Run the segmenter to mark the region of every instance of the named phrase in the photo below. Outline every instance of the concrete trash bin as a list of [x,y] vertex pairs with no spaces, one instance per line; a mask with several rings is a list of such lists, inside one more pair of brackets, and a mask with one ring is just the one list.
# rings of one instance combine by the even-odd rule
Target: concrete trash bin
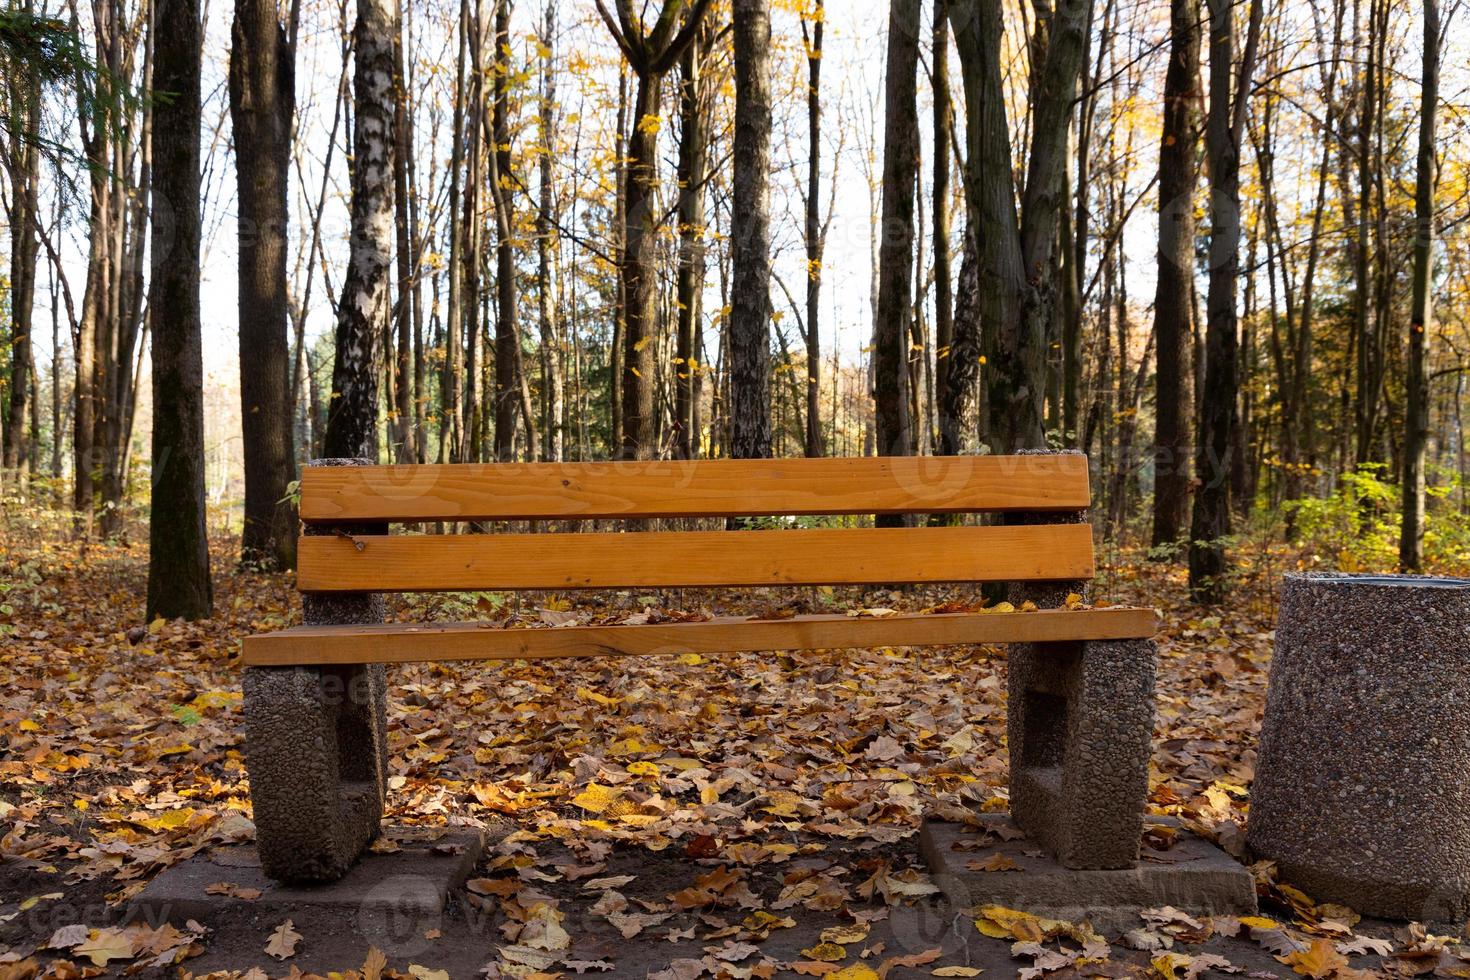
[[1366,915],[1418,921],[1463,921],[1470,912],[1470,580],[1400,575],[1303,574],[1285,577],[1246,836],[1257,857],[1276,860],[1282,879],[1306,892],[1315,902],[1338,902]]

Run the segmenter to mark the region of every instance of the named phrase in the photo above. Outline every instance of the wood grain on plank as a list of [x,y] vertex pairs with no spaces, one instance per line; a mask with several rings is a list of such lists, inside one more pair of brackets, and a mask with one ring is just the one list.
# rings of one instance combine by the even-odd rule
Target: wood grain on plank
[[246,666],[268,666],[489,659],[520,659],[731,652],[1064,641],[1150,637],[1157,631],[1157,615],[1150,609],[1110,608],[1007,613],[909,614],[885,617],[808,616],[782,620],[719,619],[692,623],[504,629],[477,623],[397,624],[362,626],[301,627],[245,638],[243,659]]
[[434,521],[851,514],[931,513],[1082,510],[1090,504],[1087,457],[1068,455],[781,459],[769,460],[620,461],[588,463],[443,464],[360,467],[307,467],[302,473],[300,516],[306,522],[362,520],[415,522]]
[[309,536],[299,538],[297,585],[302,592],[405,592],[440,591],[806,585],[867,585],[908,582],[965,582],[1087,579],[1094,574],[1091,528],[1084,524],[915,528],[553,534]]

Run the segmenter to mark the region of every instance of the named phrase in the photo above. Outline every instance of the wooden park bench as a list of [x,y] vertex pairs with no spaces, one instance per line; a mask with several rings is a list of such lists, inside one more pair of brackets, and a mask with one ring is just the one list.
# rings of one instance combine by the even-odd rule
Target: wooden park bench
[[[1138,859],[1153,713],[1155,613],[1146,609],[1073,607],[1095,571],[1086,458],[1075,453],[1010,456],[374,466],[351,460],[321,460],[302,473],[297,577],[307,625],[246,638],[243,648],[247,759],[260,855],[267,875],[283,880],[330,880],[343,875],[380,828],[386,776],[385,663],[1010,643],[1009,735],[1013,818],[1073,868],[1129,867]],[[820,614],[773,620],[732,617],[676,623],[507,629],[480,623],[384,624],[383,593],[933,583],[1009,582],[1015,607],[1034,604],[1038,611],[895,615],[879,618]],[[1001,515],[997,523],[975,526],[552,533],[388,534],[391,523],[669,519],[914,513]]]

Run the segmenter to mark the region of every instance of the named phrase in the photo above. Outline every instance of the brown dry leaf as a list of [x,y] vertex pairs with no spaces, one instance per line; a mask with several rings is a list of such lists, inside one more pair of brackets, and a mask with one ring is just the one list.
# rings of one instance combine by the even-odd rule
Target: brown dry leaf
[[267,954],[279,960],[283,960],[294,956],[303,937],[295,931],[293,921],[289,918],[274,930],[265,948]]
[[135,955],[136,947],[133,937],[122,930],[111,928],[92,932],[86,942],[79,944],[72,949],[73,955],[86,957],[96,966],[106,966],[111,960],[130,959]]
[[1020,866],[1008,856],[997,851],[989,858],[983,861],[974,858],[965,864],[969,870],[988,872],[1020,872]]
[[1337,951],[1331,941],[1326,939],[1315,939],[1307,949],[1290,953],[1284,956],[1276,956],[1277,960],[1291,967],[1297,973],[1318,980],[1322,980],[1333,975],[1340,969],[1349,966],[1349,959]]
[[386,955],[373,945],[369,950],[361,970],[363,980],[381,980],[383,972],[387,965]]

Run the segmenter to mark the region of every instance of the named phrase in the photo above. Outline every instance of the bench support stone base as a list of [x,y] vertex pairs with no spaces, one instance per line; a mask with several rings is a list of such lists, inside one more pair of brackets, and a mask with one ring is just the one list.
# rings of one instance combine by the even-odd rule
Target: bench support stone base
[[486,836],[476,828],[449,829],[436,839],[410,840],[391,853],[368,853],[340,880],[326,884],[308,885],[283,883],[269,879],[254,848],[243,846],[221,847],[170,867],[155,877],[129,905],[128,920],[156,926],[166,921],[181,926],[191,918],[207,925],[214,914],[240,906],[242,900],[231,894],[210,894],[205,889],[223,882],[261,893],[247,905],[265,916],[311,907],[356,909],[364,923],[397,916],[421,922],[417,935],[437,921],[449,894],[463,883],[483,854]]
[[247,763],[261,865],[268,878],[294,882],[328,882],[342,877],[379,831],[386,791],[386,685],[383,665],[356,665],[345,667],[247,668],[243,681]]
[[[1257,910],[1254,882],[1248,870],[1210,842],[1181,830],[1173,847],[1126,869],[1080,870],[1066,867],[1050,856],[1038,856],[1033,842],[1022,838],[973,849],[983,838],[973,829],[953,822],[925,821],[918,844],[947,906],[957,911],[992,904],[1066,921],[1090,921],[1098,931],[1117,934],[1143,925],[1138,914],[1141,909],[1171,906],[1192,915],[1247,915]],[[1016,871],[985,871],[969,867],[970,862],[983,863],[999,852],[1017,866]],[[997,831],[1014,825],[1006,814],[978,814],[983,828]],[[1152,822],[1177,827],[1177,822],[1159,817]]]
[[1009,659],[1008,727],[1011,808],[1015,821],[1030,838],[1054,854],[1063,867],[1081,870],[1112,870],[1132,868],[1137,864],[1147,792],[1154,705],[1156,650],[1152,639],[1015,645]]

